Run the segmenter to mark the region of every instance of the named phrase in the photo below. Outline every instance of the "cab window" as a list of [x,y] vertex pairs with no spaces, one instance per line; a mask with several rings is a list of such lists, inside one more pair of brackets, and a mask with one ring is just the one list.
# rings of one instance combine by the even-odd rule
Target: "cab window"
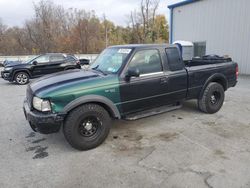
[[143,50],[136,52],[136,53],[133,57],[129,65],[129,68],[136,69],[134,68],[138,68],[140,72],[140,74],[147,74],[151,73],[160,72],[164,69],[162,69],[161,59],[158,50]]
[[168,60],[168,64],[171,71],[175,71],[182,70],[184,67],[184,65],[181,59],[179,51],[177,48],[167,48],[166,51],[167,58]]

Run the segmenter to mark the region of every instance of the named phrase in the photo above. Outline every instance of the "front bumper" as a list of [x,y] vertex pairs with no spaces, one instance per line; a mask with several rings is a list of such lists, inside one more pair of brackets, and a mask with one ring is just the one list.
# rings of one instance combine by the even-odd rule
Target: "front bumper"
[[30,108],[27,101],[25,100],[24,102],[23,109],[25,116],[31,127],[35,132],[39,132],[43,134],[47,134],[54,133],[59,131],[64,119],[64,115],[55,114],[51,113],[46,114],[44,113],[32,110]]
[[1,71],[1,77],[5,80],[11,81],[11,73],[6,71]]

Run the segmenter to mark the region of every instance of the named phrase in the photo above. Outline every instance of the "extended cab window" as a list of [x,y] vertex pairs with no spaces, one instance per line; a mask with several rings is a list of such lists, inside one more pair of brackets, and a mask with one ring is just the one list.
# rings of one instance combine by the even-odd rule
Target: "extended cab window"
[[168,61],[168,64],[171,71],[173,71],[182,70],[184,67],[184,65],[180,57],[180,54],[178,49],[173,47],[174,48],[168,48],[166,49],[166,53]]
[[161,72],[162,70],[162,66],[160,56],[158,50],[141,50],[143,51],[138,51],[133,57],[129,65],[129,68],[138,68],[140,72],[140,74],[146,74],[150,73]]

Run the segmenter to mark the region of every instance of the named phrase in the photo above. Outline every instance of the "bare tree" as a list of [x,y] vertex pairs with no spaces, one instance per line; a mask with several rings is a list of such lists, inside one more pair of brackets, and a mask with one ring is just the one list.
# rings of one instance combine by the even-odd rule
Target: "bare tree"
[[2,22],[1,17],[0,19],[0,53],[4,50],[2,49],[1,48],[3,48],[3,45],[4,35],[7,28]]
[[39,4],[34,4],[35,14],[35,18],[32,19],[26,22],[26,28],[31,41],[34,43],[39,52],[47,52],[56,51],[57,47],[56,45],[57,45],[56,39],[61,36],[67,33],[66,20],[65,12],[63,8],[63,7],[56,5],[52,2],[48,0],[43,0],[38,3]]
[[152,34],[155,23],[156,12],[159,6],[159,0],[141,0],[140,8],[140,12],[138,14],[136,10],[133,12],[131,12],[131,21],[132,27],[135,32],[137,36],[138,42],[144,42],[142,43],[149,42],[154,42],[154,39]]
[[139,17],[137,12],[135,9],[133,13],[132,11],[130,16],[131,20],[132,28],[133,37],[132,37],[135,41],[136,43],[140,43],[144,42],[144,39],[142,35],[141,28],[141,24],[140,17]]

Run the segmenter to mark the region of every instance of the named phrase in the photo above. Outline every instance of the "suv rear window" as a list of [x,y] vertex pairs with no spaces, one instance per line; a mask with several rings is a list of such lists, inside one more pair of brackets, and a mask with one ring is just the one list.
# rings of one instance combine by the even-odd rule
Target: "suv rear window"
[[182,70],[184,66],[184,65],[180,57],[180,54],[178,49],[176,48],[167,48],[166,51],[167,58],[168,60],[168,64],[171,71],[173,71]]
[[52,62],[62,61],[66,58],[62,55],[51,55],[50,58],[51,63]]
[[77,58],[75,56],[71,55],[67,55],[66,60],[67,58],[67,60],[72,62],[77,61]]

